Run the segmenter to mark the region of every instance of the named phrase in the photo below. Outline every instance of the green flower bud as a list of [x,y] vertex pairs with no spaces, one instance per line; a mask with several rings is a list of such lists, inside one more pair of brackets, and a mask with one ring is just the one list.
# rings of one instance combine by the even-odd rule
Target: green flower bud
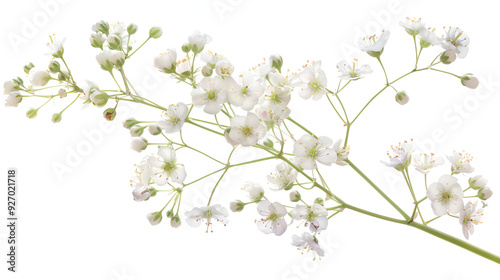
[[297,191],[293,191],[291,192],[290,193],[290,198],[291,202],[296,202],[300,201],[301,197],[300,193]]
[[488,180],[484,179],[481,175],[477,175],[477,176],[469,178],[468,183],[469,183],[469,187],[475,190],[479,190],[484,188],[485,187],[486,187]]
[[155,225],[159,224],[162,220],[162,213],[160,212],[154,212],[147,215],[147,219],[148,219],[151,225]]
[[203,76],[206,77],[210,77],[212,75],[213,71],[212,67],[209,66],[209,65],[205,65],[203,66],[201,71]]
[[95,24],[95,28],[97,32],[98,31],[107,35],[109,35],[109,24],[105,21],[102,20]]
[[28,63],[28,64],[24,66],[24,72],[27,74],[29,74],[30,70],[35,67],[33,63],[29,62],[31,63]]
[[56,113],[54,114],[53,114],[52,118],[52,122],[55,123],[59,123],[62,119],[62,114],[60,113]]
[[49,64],[49,69],[52,73],[56,73],[60,72],[60,66],[59,62],[58,62],[54,60],[52,60]]
[[128,119],[123,123],[124,128],[130,129],[130,128],[139,123],[136,119],[132,118]]
[[37,115],[38,109],[32,108],[31,108],[27,111],[26,116],[30,119],[34,119]]
[[174,215],[173,211],[172,210],[168,210],[166,213],[166,215],[168,218],[172,218]]
[[109,49],[114,50],[121,50],[122,48],[122,41],[121,37],[118,36],[114,34],[111,34],[107,39],[108,44],[109,48]]
[[149,36],[150,38],[157,39],[161,37],[163,33],[162,29],[160,28],[162,27],[152,27],[149,32]]
[[116,116],[116,109],[112,108],[110,108],[106,109],[103,113],[103,116],[106,120],[111,121],[113,121]]
[[157,190],[153,187],[151,187],[150,189],[149,187],[150,197],[153,197],[157,195],[158,191],[159,190]]
[[173,228],[177,228],[181,226],[181,220],[179,216],[177,215],[176,215],[171,218],[170,224]]
[[268,138],[268,139],[265,140],[263,144],[267,147],[272,148],[274,147],[274,144],[272,140]]
[[245,205],[241,200],[237,200],[230,203],[230,210],[234,212],[240,212],[244,209]]
[[188,43],[187,43],[183,45],[182,46],[181,48],[183,52],[188,53],[191,51],[191,45]]
[[272,61],[272,67],[276,69],[281,73],[281,69],[283,64],[283,60],[281,56],[279,54],[275,54],[270,56],[270,61]]
[[133,24],[128,25],[127,30],[127,32],[131,35],[135,34],[137,32],[138,28],[138,26],[137,25],[132,23]]
[[91,97],[91,99],[96,106],[98,107],[102,107],[106,105],[109,99],[109,95],[107,93],[99,91],[98,93],[94,93]]
[[145,127],[146,126],[135,126],[131,128],[130,131],[131,136],[136,137],[141,136],[143,134]]
[[480,198],[482,200],[486,200],[490,198],[493,194],[492,190],[488,187],[486,187],[484,188],[479,190],[478,193],[478,198]]
[[322,205],[324,205],[324,200],[321,198],[319,197],[315,199],[314,202],[315,203]]
[[396,102],[400,104],[400,105],[404,105],[409,102],[409,97],[406,93],[405,91],[398,91],[395,97]]
[[154,124],[150,125],[149,124],[148,130],[150,133],[150,134],[155,136],[161,134],[162,130],[161,129],[158,125]]
[[59,72],[58,77],[58,79],[62,81],[66,81],[68,78],[63,72]]

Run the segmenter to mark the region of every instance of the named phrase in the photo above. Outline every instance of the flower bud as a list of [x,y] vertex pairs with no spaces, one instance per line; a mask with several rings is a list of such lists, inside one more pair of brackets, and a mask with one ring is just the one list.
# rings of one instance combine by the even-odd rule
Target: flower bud
[[130,118],[123,122],[124,129],[125,128],[129,129],[133,126],[139,123],[138,121],[133,118]]
[[147,218],[151,225],[158,225],[162,220],[162,213],[160,212],[152,212],[154,213],[149,213],[147,216]]
[[264,146],[271,148],[273,148],[274,144],[272,140],[268,138],[269,139],[267,139],[263,142]]
[[103,116],[106,120],[111,121],[113,121],[116,116],[116,109],[112,108],[110,108],[106,109],[103,113]]
[[151,187],[150,189],[149,187],[150,197],[153,197],[157,195],[158,191],[159,190],[157,190],[153,187]]
[[104,42],[106,42],[106,39],[102,34],[98,33],[92,33],[90,39],[90,43],[92,47],[101,49],[102,51]]
[[24,66],[24,72],[27,74],[29,74],[30,70],[35,67],[33,63],[29,62],[31,63],[28,63],[28,64]]
[[148,143],[146,139],[142,138],[136,138],[132,140],[131,145],[131,149],[137,152],[140,152],[146,149],[148,145],[147,143]]
[[478,198],[480,198],[482,200],[486,200],[490,198],[493,194],[492,190],[488,187],[486,187],[484,188],[479,190],[478,193]]
[[38,109],[32,108],[31,108],[27,111],[26,116],[30,119],[34,119],[37,115]]
[[205,65],[203,66],[201,71],[203,76],[206,77],[210,77],[212,75],[213,71],[213,70],[209,65]]
[[109,24],[105,21],[102,20],[93,25],[92,29],[94,30],[92,31],[97,31],[103,33],[107,35],[109,34]]
[[398,91],[395,97],[396,102],[400,104],[400,105],[404,105],[409,102],[409,97],[406,93],[405,91]]
[[474,76],[471,74],[467,74],[461,77],[461,83],[465,86],[471,89],[475,89],[478,87],[479,83],[478,79]]
[[125,54],[121,51],[111,51],[110,55],[109,56],[109,60],[110,62],[118,67],[122,67],[124,65],[125,61]]
[[442,53],[440,57],[440,61],[444,64],[450,64],[456,60],[457,56],[455,51],[451,50],[446,50],[446,51]]
[[211,37],[204,33],[198,32],[200,31],[195,31],[193,34],[188,37],[188,41],[191,46],[191,50],[195,53],[199,53],[203,50],[205,45],[211,41]]
[[172,210],[168,210],[166,213],[166,215],[168,218],[172,218],[174,215]]
[[107,40],[109,48],[109,49],[114,50],[120,50],[122,47],[122,41],[121,37],[118,36],[114,34],[112,34],[108,36]]
[[39,87],[44,86],[47,84],[51,77],[49,73],[47,71],[43,70],[36,70],[34,67],[30,72],[30,81],[33,86],[37,86]]
[[315,199],[314,202],[315,203],[322,205],[324,205],[324,200],[321,198],[319,197]]
[[488,180],[484,179],[481,175],[477,175],[477,176],[469,178],[469,180],[468,180],[470,188],[474,189],[475,190],[479,190],[485,187],[486,187]]
[[49,64],[49,69],[52,73],[56,73],[60,72],[60,66],[59,62],[58,62],[54,60],[52,60]]
[[240,200],[235,201],[231,202],[230,203],[230,210],[233,212],[241,212],[244,208],[245,204]]
[[136,33],[138,29],[138,26],[135,24],[132,23],[128,25],[127,30],[128,34],[132,35]]
[[183,52],[188,53],[191,51],[191,45],[189,43],[185,43],[181,48]]
[[103,70],[108,71],[114,70],[113,69],[114,65],[110,62],[109,58],[111,54],[111,51],[107,50],[104,50],[96,56],[96,59],[99,64]]
[[177,215],[176,215],[171,218],[170,224],[173,228],[177,228],[181,226],[181,220],[179,216]]
[[109,96],[107,93],[97,90],[91,95],[90,100],[98,107],[102,107],[107,104],[108,100],[109,100]]
[[162,132],[160,127],[156,124],[151,124],[153,125],[149,125],[148,130],[150,134],[155,136],[161,134],[161,132]]
[[135,126],[130,129],[130,135],[133,137],[137,137],[142,135],[144,131],[145,127],[143,126]]
[[168,49],[167,51],[156,56],[154,60],[154,64],[156,68],[165,73],[174,73],[176,69],[176,64],[177,54],[175,49]]
[[60,113],[56,113],[54,114],[53,114],[52,118],[52,122],[55,123],[59,123],[62,119],[62,114]]
[[274,54],[269,57],[271,58],[269,58],[272,63],[272,65],[271,66],[276,69],[281,73],[281,69],[283,64],[283,61],[282,57],[278,54]]
[[67,96],[67,93],[65,89],[61,88],[60,90],[59,88],[58,95],[61,97],[59,98],[63,98]]
[[300,193],[297,191],[291,191],[289,196],[290,196],[291,203],[292,202],[296,202],[300,201],[301,197]]
[[68,79],[67,73],[59,72],[58,75],[58,80],[63,81],[69,80]]
[[152,27],[149,32],[149,36],[150,38],[157,39],[161,37],[163,33],[162,29],[160,28],[162,27]]
[[4,94],[10,94],[10,93],[15,91],[19,89],[18,85],[12,80],[9,80],[4,83]]
[[8,107],[17,107],[22,100],[22,97],[21,97],[19,92],[10,92],[6,100],[5,106]]

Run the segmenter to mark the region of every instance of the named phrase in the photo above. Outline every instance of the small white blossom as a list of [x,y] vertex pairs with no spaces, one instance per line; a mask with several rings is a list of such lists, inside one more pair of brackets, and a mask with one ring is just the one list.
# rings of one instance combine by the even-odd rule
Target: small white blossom
[[122,51],[118,51],[112,50],[109,56],[109,61],[113,64],[118,66],[123,64],[125,60],[125,55]]
[[132,193],[135,201],[143,201],[148,200],[151,194],[149,188],[149,182],[151,178],[151,167],[148,163],[146,158],[142,163],[136,166],[135,175],[131,181],[130,179],[130,184],[134,189]]
[[358,44],[362,51],[364,51],[368,53],[381,53],[387,42],[390,36],[390,31],[388,30],[382,30],[382,32],[380,36],[374,35],[363,37]]
[[266,176],[270,184],[274,187],[270,189],[274,190],[281,190],[290,188],[293,184],[297,177],[298,171],[293,168],[284,161],[276,166],[275,173],[271,173],[271,174]]
[[317,165],[316,161],[328,166],[337,161],[337,153],[330,147],[333,145],[333,141],[329,138],[324,136],[320,137],[317,139],[310,135],[306,134],[296,141],[294,145],[294,153],[296,161],[300,167],[306,170],[312,170],[317,169]]
[[450,175],[444,175],[440,177],[439,181],[434,183],[430,185],[427,191],[427,196],[431,203],[432,208],[435,215],[440,216],[445,215],[447,212],[451,214],[457,214],[463,207],[463,201],[462,199],[464,195],[462,189],[458,183],[457,179]]
[[241,108],[246,111],[252,110],[259,100],[259,97],[264,93],[265,89],[259,82],[255,81],[253,75],[248,72],[240,75],[240,84],[236,84],[232,86],[228,93],[229,102],[233,105]]
[[51,77],[49,73],[47,71],[43,70],[39,70],[35,68],[34,68],[30,70],[30,81],[32,85],[38,87],[45,86],[49,81]]
[[169,178],[174,182],[182,184],[186,177],[186,173],[184,165],[177,163],[176,152],[172,147],[168,146],[163,146],[158,149],[158,157],[149,157],[148,162],[152,167],[153,175],[153,179],[155,183],[161,186],[167,184],[167,181]]
[[216,65],[219,60],[223,59],[223,55],[215,53],[214,53],[211,51],[207,51],[202,53],[201,54],[201,60],[206,63],[212,68],[215,68]]
[[412,18],[406,17],[406,21],[404,22],[400,21],[400,25],[405,28],[406,31],[409,35],[414,36],[418,35],[420,30],[423,28],[425,28],[425,23],[423,23],[421,22],[421,18]]
[[340,139],[334,143],[332,148],[333,150],[337,155],[337,159],[335,163],[338,165],[343,166],[347,165],[346,159],[348,158],[350,151],[350,146],[341,146],[342,144],[342,140]]
[[324,72],[321,68],[321,60],[313,63],[308,67],[305,68],[298,76],[301,82],[301,87],[299,93],[300,96],[305,99],[313,98],[313,100],[317,100],[326,94],[327,78]]
[[5,105],[7,107],[17,107],[22,100],[22,97],[21,97],[19,92],[11,92],[7,97]]
[[290,88],[286,87],[275,86],[269,85],[266,89],[266,93],[260,97],[259,104],[263,107],[268,108],[274,112],[278,112],[286,108],[289,103],[291,99]]
[[324,257],[324,250],[320,247],[316,238],[309,233],[305,232],[301,235],[303,236],[293,235],[292,238],[292,245],[298,247],[298,248],[307,252],[312,251],[314,252],[314,260],[316,257],[316,255],[320,257]]
[[461,209],[459,218],[459,222],[462,226],[463,233],[466,239],[469,239],[469,235],[474,234],[474,225],[482,224],[481,219],[483,215],[483,208],[478,209],[476,210],[477,205],[477,201],[475,202],[469,201],[465,207]]
[[215,70],[217,74],[218,75],[222,77],[227,77],[231,76],[234,71],[234,67],[229,60],[225,59],[221,59],[216,63]]
[[415,157],[413,161],[413,162],[415,169],[423,174],[427,174],[427,173],[431,171],[429,170],[440,165],[444,164],[444,159],[441,157],[436,157],[432,152],[430,155],[426,154],[420,154]]
[[[419,36],[421,41],[420,45],[423,47],[427,47],[432,45],[436,45],[440,44],[440,41],[434,31],[435,31],[435,28],[428,28],[422,27],[419,32]],[[424,43],[422,42],[423,40],[424,42]]]
[[177,54],[175,49],[167,49],[165,52],[161,53],[155,57],[154,62],[155,67],[161,71],[167,73],[172,73],[174,72],[176,68]]
[[268,200],[264,200],[259,203],[257,207],[258,213],[266,218],[261,218],[257,223],[258,229],[266,234],[274,233],[276,236],[280,236],[285,232],[287,228],[287,224],[284,218],[287,213],[286,208],[281,204],[277,202],[272,203]]
[[244,146],[252,146],[256,144],[258,140],[264,137],[266,133],[266,129],[264,125],[260,121],[260,120],[256,114],[248,112],[246,117],[240,116],[234,116],[230,122],[231,130],[229,133],[229,137],[234,141]]
[[393,153],[392,156],[388,150],[387,154],[390,160],[388,162],[380,161],[384,164],[389,167],[393,167],[399,171],[401,171],[408,167],[411,163],[411,156],[413,152],[413,142],[411,141],[409,142],[405,141],[402,143],[400,143],[396,146],[391,145],[391,149]]
[[451,27],[451,26],[447,28],[443,27],[445,33],[441,39],[441,45],[443,49],[448,50],[454,50],[459,58],[464,58],[468,54],[469,48],[470,39],[467,34],[457,27]]
[[101,52],[96,56],[96,59],[101,68],[106,71],[110,71],[113,69],[113,65],[110,60],[111,51],[109,50],[105,50]]
[[248,192],[249,199],[253,202],[257,202],[261,200],[263,198],[264,194],[264,190],[261,185],[254,183],[250,182],[246,182],[248,183],[245,183],[242,189]]
[[328,225],[328,213],[325,207],[315,202],[312,206],[300,205],[296,205],[296,207],[292,210],[291,214],[293,219],[298,220],[305,220],[310,223],[310,230],[313,232],[319,232],[326,229]]
[[462,153],[454,151],[453,154],[447,156],[448,160],[450,161],[452,165],[451,167],[452,173],[456,174],[461,173],[472,173],[474,170],[470,163],[471,162],[473,158],[470,154],[463,152]]
[[222,78],[217,76],[213,78],[209,77],[206,77],[201,80],[197,88],[192,90],[192,100],[194,105],[200,107],[204,106],[204,112],[211,114],[216,114],[220,112],[224,103],[227,102],[227,95],[223,88],[223,82]]
[[371,68],[368,64],[359,65],[358,59],[354,59],[352,63],[350,63],[345,60],[340,61],[336,66],[338,70],[341,74],[338,76],[342,79],[349,80],[357,80],[368,74],[372,73],[373,72]]
[[207,233],[212,224],[212,220],[216,219],[215,220],[225,225],[229,222],[226,218],[228,215],[227,209],[218,204],[215,205],[199,207],[196,207],[192,210],[185,213],[186,217],[186,221],[189,225],[193,227],[197,227],[201,225],[203,220],[207,226]]
[[189,110],[187,106],[184,103],[180,102],[175,105],[173,104],[169,105],[166,111],[162,112],[162,118],[164,119],[157,122],[158,126],[167,133],[173,133],[177,132],[181,130],[184,123]]
[[291,110],[286,107],[284,108],[274,108],[278,111],[274,111],[271,107],[270,107],[261,106],[257,107],[256,112],[260,119],[265,123],[269,130],[270,129],[276,127],[274,126],[278,126],[290,115],[291,111]]
[[212,38],[206,34],[199,31],[195,31],[193,34],[188,37],[188,41],[189,43],[192,47],[194,52],[196,53],[201,52],[207,43],[211,42]]
[[56,36],[51,36],[51,40],[52,42],[48,44],[48,48],[49,47],[51,51],[51,55],[56,58],[60,58],[63,56],[64,52],[64,48],[63,46],[65,39],[61,40],[63,41],[59,41],[54,37]]

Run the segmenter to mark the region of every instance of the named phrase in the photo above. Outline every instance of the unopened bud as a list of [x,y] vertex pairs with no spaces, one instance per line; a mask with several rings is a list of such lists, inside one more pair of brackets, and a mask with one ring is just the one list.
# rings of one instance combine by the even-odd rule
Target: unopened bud
[[54,114],[53,114],[52,118],[52,122],[55,123],[59,123],[62,119],[62,114],[60,113],[56,113]]
[[446,50],[446,51],[442,53],[440,57],[440,61],[444,64],[450,64],[456,60],[457,56],[456,52],[452,50]]
[[400,105],[404,105],[409,102],[409,97],[406,93],[405,91],[398,91],[395,97],[396,102],[400,104]]
[[106,120],[111,121],[113,121],[116,116],[116,109],[112,108],[110,108],[106,109],[103,113],[103,116]]
[[296,202],[300,201],[301,197],[300,193],[297,191],[293,191],[291,192],[290,193],[290,198],[291,202]]
[[27,111],[26,115],[28,118],[33,119],[37,116],[38,109],[32,108],[31,108]]
[[467,74],[461,77],[461,84],[471,89],[475,89],[477,88],[479,84],[479,80],[474,76],[471,74]]

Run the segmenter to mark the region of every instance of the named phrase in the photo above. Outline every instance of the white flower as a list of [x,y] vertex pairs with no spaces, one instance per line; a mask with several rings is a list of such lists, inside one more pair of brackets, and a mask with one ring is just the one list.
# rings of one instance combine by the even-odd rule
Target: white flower
[[462,189],[458,183],[457,179],[450,175],[444,175],[440,177],[439,181],[434,183],[430,185],[427,191],[427,196],[431,202],[431,204],[434,214],[438,216],[441,216],[447,213],[453,214],[457,214],[463,207],[463,201],[462,199],[464,195]]
[[482,224],[481,219],[483,215],[483,208],[481,208],[476,211],[477,203],[477,201],[473,203],[472,201],[469,201],[465,207],[461,209],[459,218],[459,222],[462,226],[463,233],[466,239],[469,239],[469,235],[474,233],[474,225]]
[[[434,31],[435,31],[435,28],[431,29],[432,28],[428,28],[422,27],[419,32],[419,36],[421,41],[420,44],[423,48],[428,47],[431,45],[437,45],[441,42],[440,41]],[[421,42],[424,41],[425,43]]]
[[454,151],[452,155],[448,155],[447,157],[449,161],[450,161],[452,165],[451,167],[452,173],[456,174],[461,173],[472,173],[474,170],[470,163],[471,162],[473,158],[470,154],[463,152],[462,153]]
[[478,78],[470,74],[467,74],[461,77],[461,83],[466,87],[471,89],[475,89],[478,87],[479,83],[479,82]]
[[55,36],[51,37],[51,39],[52,42],[48,44],[48,48],[49,47],[51,51],[51,55],[56,58],[60,58],[62,57],[64,53],[64,49],[63,45],[65,40],[64,39],[61,41],[56,40]]
[[376,53],[381,53],[387,42],[390,36],[390,31],[388,30],[382,30],[380,37],[376,35],[368,36],[362,38],[359,43],[358,41],[358,46],[364,51],[370,54],[371,53],[375,52]]
[[337,160],[337,153],[330,148],[334,142],[329,138],[324,136],[317,138],[307,134],[302,136],[299,140],[295,142],[293,152],[295,156],[296,160],[300,167],[307,170],[312,170],[317,169],[317,161],[325,165],[329,166]]
[[229,102],[234,105],[241,108],[246,111],[252,110],[259,100],[259,97],[263,94],[265,89],[262,84],[258,82],[254,79],[253,75],[248,72],[240,75],[240,84],[233,85],[231,89],[228,93]]
[[121,35],[125,30],[126,30],[127,26],[124,22],[120,22],[118,21],[116,22],[111,24],[110,27],[109,34]]
[[287,118],[291,112],[287,107],[283,108],[274,108],[278,111],[275,111],[270,107],[259,106],[256,110],[256,112],[260,119],[265,122],[266,126],[270,129],[277,125],[280,126],[283,121],[283,120]]
[[207,51],[202,53],[201,54],[201,60],[208,64],[211,68],[215,68],[217,62],[223,58],[223,55],[211,52],[212,51]]
[[266,176],[268,180],[273,186],[272,190],[279,190],[288,189],[292,186],[298,175],[298,171],[293,168],[285,162],[276,165],[275,174],[271,173],[271,174]]
[[264,194],[264,190],[261,185],[254,183],[250,182],[246,182],[248,183],[245,183],[242,189],[243,190],[247,191],[249,197],[252,202],[257,202],[261,200],[263,198]]
[[414,158],[413,162],[415,169],[423,174],[426,174],[431,171],[429,170],[437,166],[444,164],[444,159],[441,157],[436,157],[432,152],[430,155],[426,154],[422,154],[416,155],[418,156]]
[[263,138],[266,133],[266,129],[264,125],[260,123],[258,116],[254,113],[248,112],[246,117],[240,116],[235,116],[231,119],[230,123],[231,129],[229,133],[229,137],[234,141],[244,146],[252,146],[256,144],[258,140]]
[[147,145],[147,140],[143,138],[136,138],[132,140],[131,145],[131,149],[137,152],[141,152],[147,148],[148,144]]
[[312,95],[313,100],[317,100],[321,98],[326,92],[327,80],[325,73],[321,69],[321,60],[313,63],[310,67],[306,67],[298,76],[301,82],[301,86],[299,94],[303,99],[309,99]]
[[459,58],[464,58],[468,54],[470,39],[465,32],[463,32],[460,28],[456,27],[450,27],[449,28],[443,27],[445,33],[441,39],[441,45],[443,49],[448,50],[454,50]]
[[411,156],[413,152],[413,143],[411,140],[410,142],[404,141],[402,144],[401,142],[396,146],[390,145],[393,153],[391,156],[388,150],[387,154],[389,157],[389,162],[380,161],[384,164],[389,167],[393,167],[399,171],[403,171],[406,168],[411,164]]
[[342,144],[342,140],[340,139],[334,143],[332,148],[335,153],[337,154],[337,159],[335,163],[338,165],[343,166],[347,165],[347,162],[345,161],[348,157],[350,152],[350,146],[341,146]]
[[83,94],[80,95],[80,99],[84,100],[84,108],[90,105],[91,101],[91,97],[95,91],[99,90],[99,87],[93,82],[89,81],[85,81],[85,83],[83,87],[82,86]]
[[218,75],[222,77],[227,77],[231,76],[234,71],[234,67],[229,60],[225,59],[222,59],[218,61],[215,66],[215,70],[217,74]]
[[38,70],[34,68],[30,70],[30,81],[33,86],[35,86],[39,87],[44,86],[48,83],[51,78],[50,74],[47,71],[43,70]]
[[266,218],[261,218],[257,223],[258,229],[266,234],[274,233],[276,236],[280,236],[285,232],[287,228],[287,224],[284,218],[287,213],[286,208],[281,204],[277,202],[272,203],[268,200],[264,200],[259,203],[257,207],[258,213]]
[[[176,65],[176,69],[174,70],[178,71],[176,72],[182,75],[191,75],[191,64],[189,59],[184,58],[182,59],[177,61]],[[171,76],[172,78],[176,78],[175,76]]]
[[278,72],[271,72],[268,74],[269,82],[274,86],[281,87],[286,89],[287,90],[293,90],[293,87],[299,84],[300,82],[295,81],[298,77],[299,76],[294,73],[287,73],[287,75],[284,75]]
[[421,18],[413,18],[406,17],[406,21],[404,22],[400,21],[400,25],[405,28],[406,32],[410,35],[412,36],[416,36],[422,28],[425,28],[425,23],[423,23],[421,22]]
[[266,79],[271,72],[276,70],[273,69],[272,66],[266,63],[262,63],[249,69],[249,71],[252,71],[254,75],[258,76],[257,81],[259,82],[264,85],[265,85]]
[[479,175],[476,176],[472,177],[468,180],[469,184],[470,187],[475,190],[479,190],[487,186],[488,180]]
[[291,99],[290,88],[271,85],[267,87],[265,94],[260,97],[259,103],[262,107],[266,107],[275,112],[278,112],[286,108],[289,103]]
[[292,210],[291,214],[293,219],[298,220],[305,220],[310,223],[310,230],[313,232],[319,232],[326,229],[328,225],[328,213],[325,207],[315,202],[312,206],[300,205],[296,205],[296,207]]
[[355,59],[352,63],[350,63],[345,60],[340,61],[336,66],[341,75],[338,76],[342,79],[349,80],[357,80],[361,78],[363,78],[364,75],[369,74],[373,72],[371,68],[368,64],[364,64],[360,66],[358,61],[359,60]]
[[161,71],[167,73],[172,73],[175,71],[176,67],[177,54],[175,49],[167,49],[165,52],[161,53],[155,57],[154,62],[155,67],[159,69]]
[[188,41],[191,46],[192,46],[193,52],[197,53],[202,51],[205,45],[210,42],[212,38],[206,34],[199,31],[195,31],[193,34],[188,37]]
[[234,147],[235,147],[240,144],[239,143],[235,141],[229,136],[229,132],[227,130],[224,132],[224,136],[227,142],[228,143]]
[[135,174],[136,174],[132,180],[130,180],[130,184],[134,189],[132,193],[135,201],[144,201],[150,198],[151,193],[148,186],[151,176],[151,166],[147,162],[147,157],[142,163],[136,166]]
[[215,114],[219,113],[223,105],[227,100],[227,95],[223,89],[223,82],[221,77],[204,77],[200,82],[198,87],[191,92],[192,100],[194,105],[199,107],[203,106],[206,113],[211,114]]
[[125,55],[122,51],[118,51],[112,50],[109,56],[109,61],[113,64],[118,66],[123,64],[125,60]]
[[155,183],[161,186],[166,184],[169,178],[174,182],[182,184],[186,177],[186,173],[184,165],[177,163],[176,154],[175,150],[169,146],[163,146],[158,149],[158,157],[148,157],[148,163],[152,166],[153,174],[153,179]]
[[160,212],[152,212],[147,215],[147,218],[151,225],[158,225],[162,220],[162,213]]
[[229,221],[225,218],[229,215],[228,214],[227,210],[217,203],[216,205],[200,207],[196,207],[192,210],[185,213],[186,217],[186,221],[189,225],[193,227],[197,227],[201,225],[203,220],[207,226],[207,233],[209,228],[212,224],[213,219],[226,225]]
[[18,85],[16,84],[11,80],[9,80],[4,83],[4,94],[9,94],[14,91],[16,91],[16,87]]
[[17,107],[22,100],[22,97],[21,97],[19,92],[11,92],[7,97],[5,105],[7,107]]
[[180,102],[175,105],[173,104],[169,105],[166,111],[162,112],[162,116],[164,119],[157,122],[158,126],[167,133],[173,133],[177,132],[181,130],[184,123],[189,110],[187,106],[184,103]]
[[90,40],[91,46],[92,46],[96,48],[101,48],[101,50],[104,43],[105,41],[106,43],[106,38],[100,33],[92,33],[89,40]]
[[316,258],[316,254],[317,255],[321,257],[324,257],[324,250],[320,247],[316,238],[309,233],[305,232],[301,235],[303,236],[293,235],[292,238],[292,245],[297,247],[308,252],[311,250],[314,252],[314,259]]

